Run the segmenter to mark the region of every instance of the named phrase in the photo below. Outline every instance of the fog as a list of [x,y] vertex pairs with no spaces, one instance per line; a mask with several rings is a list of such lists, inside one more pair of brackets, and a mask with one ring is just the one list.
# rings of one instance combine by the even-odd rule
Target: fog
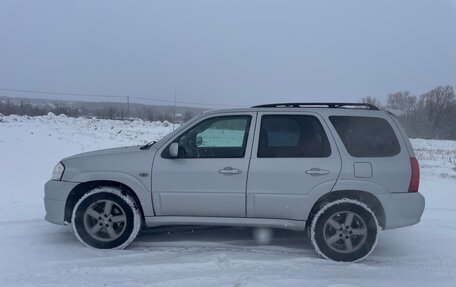
[[[221,105],[248,105],[271,102],[298,101],[356,101],[365,96],[384,98],[388,93],[404,90],[419,94],[441,85],[456,85],[456,1],[268,1],[264,0],[238,1],[87,1],[10,1],[0,0],[0,88],[143,97],[153,99],[173,100],[176,93],[178,101],[209,103]],[[0,96],[64,98],[79,99],[75,96],[37,94],[0,90]]]

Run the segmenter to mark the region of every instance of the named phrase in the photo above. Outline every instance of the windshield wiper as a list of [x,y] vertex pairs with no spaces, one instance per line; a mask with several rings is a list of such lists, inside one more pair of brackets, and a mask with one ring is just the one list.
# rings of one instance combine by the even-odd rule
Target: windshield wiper
[[156,141],[152,141],[150,142],[145,145],[141,147],[140,146],[140,150],[146,150],[150,149],[151,146],[156,143]]

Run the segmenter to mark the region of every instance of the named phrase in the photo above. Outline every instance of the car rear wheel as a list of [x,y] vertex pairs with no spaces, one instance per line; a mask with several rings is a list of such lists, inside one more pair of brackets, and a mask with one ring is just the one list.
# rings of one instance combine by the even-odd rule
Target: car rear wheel
[[377,244],[379,228],[378,222],[375,215],[369,207],[360,201],[349,199],[341,199],[325,204],[316,214],[312,220],[310,228],[310,235],[312,244],[317,252],[324,258],[336,261],[345,261],[354,262],[362,260],[370,254]]
[[133,198],[123,193],[120,189],[112,187],[100,187],[90,191],[81,198],[77,203],[73,211],[72,222],[73,229],[76,236],[81,242],[88,246],[103,249],[122,249],[129,245],[136,237],[141,227],[141,216],[140,211],[135,203]]

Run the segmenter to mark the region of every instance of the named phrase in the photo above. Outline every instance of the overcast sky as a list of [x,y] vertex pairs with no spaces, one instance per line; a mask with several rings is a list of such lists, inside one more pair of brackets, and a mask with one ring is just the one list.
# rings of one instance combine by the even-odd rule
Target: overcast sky
[[[450,84],[456,87],[456,0],[326,1],[209,0],[155,1],[101,1],[89,0],[67,1],[41,1],[0,0],[0,88],[55,91],[74,93],[125,95],[172,100],[176,91],[178,101],[200,102],[224,105],[248,105],[271,102],[300,101],[356,101],[365,96],[384,98],[386,94],[406,89],[418,95],[440,85]],[[0,91],[0,95],[9,96],[49,97],[44,95]]]

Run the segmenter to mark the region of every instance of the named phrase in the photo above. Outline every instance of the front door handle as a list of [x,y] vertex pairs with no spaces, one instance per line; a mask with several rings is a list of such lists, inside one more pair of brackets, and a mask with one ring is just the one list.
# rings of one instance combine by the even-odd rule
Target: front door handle
[[306,170],[305,173],[312,176],[316,176],[325,175],[329,174],[329,171],[324,169],[316,168],[311,168],[310,170]]
[[234,168],[230,167],[226,167],[224,168],[219,170],[219,173],[225,175],[234,175],[242,173],[243,172],[239,169]]

